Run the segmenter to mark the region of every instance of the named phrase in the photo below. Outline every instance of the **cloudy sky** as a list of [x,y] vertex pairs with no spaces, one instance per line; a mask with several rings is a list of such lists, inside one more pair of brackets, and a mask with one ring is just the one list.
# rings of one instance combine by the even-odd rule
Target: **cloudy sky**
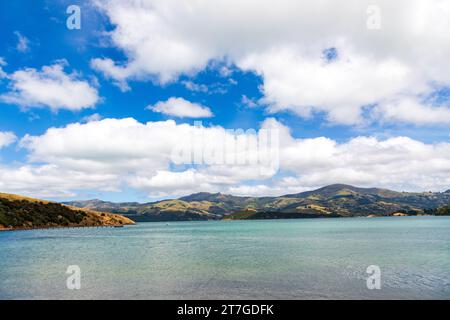
[[[128,0],[44,1],[17,0],[0,2],[0,191],[59,200],[95,198],[118,201],[146,201],[180,196],[200,191],[221,192],[239,195],[278,195],[303,191],[333,183],[345,183],[363,186],[383,187],[404,191],[443,191],[450,187],[450,2],[445,0],[318,0],[310,1],[288,0]],[[224,148],[224,157],[257,159],[262,148],[258,141],[268,131],[277,132],[276,159],[269,167],[260,161],[209,162],[205,161],[177,162],[173,152],[182,148],[222,146],[224,141],[235,142],[234,149]],[[77,28],[77,11],[67,10],[72,4],[80,8],[80,29]],[[244,148],[256,140],[257,150]],[[239,141],[243,142],[244,150],[239,149]]]

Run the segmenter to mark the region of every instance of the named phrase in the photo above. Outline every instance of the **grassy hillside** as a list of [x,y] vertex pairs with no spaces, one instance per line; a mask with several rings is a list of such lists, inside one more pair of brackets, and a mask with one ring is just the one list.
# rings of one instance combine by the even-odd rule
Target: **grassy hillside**
[[450,205],[446,205],[448,206],[444,206],[437,209],[436,215],[445,215],[449,216],[450,214]]
[[418,193],[400,192],[377,188],[362,188],[341,184],[335,184],[311,191],[277,197],[242,197],[217,193],[202,192],[176,199],[141,204],[137,203],[114,203],[97,200],[82,201],[67,203],[78,207],[122,214],[136,221],[202,220],[221,219],[256,219],[279,218],[325,217],[380,216],[387,216],[397,213],[412,215],[427,213],[426,211],[450,204],[450,192],[428,192]]
[[450,216],[450,205],[446,205],[435,209],[426,210],[425,213],[440,216]]
[[135,223],[128,218],[116,214],[102,213],[90,210],[77,208],[64,205],[58,203],[41,200],[9,194],[0,193],[0,230],[11,229],[25,229],[40,228],[63,227],[88,226],[117,226],[129,224]]
[[272,211],[274,212],[266,211],[259,211],[248,209],[242,211],[238,211],[224,216],[224,220],[249,220],[272,219],[288,219],[311,218],[320,218],[337,217],[341,217],[338,215],[330,213],[318,212],[286,212]]

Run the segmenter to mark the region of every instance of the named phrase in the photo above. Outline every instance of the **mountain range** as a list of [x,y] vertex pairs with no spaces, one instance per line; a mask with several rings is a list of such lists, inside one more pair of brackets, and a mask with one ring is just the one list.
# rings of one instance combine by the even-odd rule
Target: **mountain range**
[[[446,206],[450,204],[450,190],[443,192],[399,192],[386,189],[374,188],[362,188],[341,184],[333,184],[319,189],[295,194],[290,194],[277,197],[245,197],[216,193],[201,192],[175,199],[144,203],[133,202],[117,203],[98,200],[74,201],[64,203],[70,206],[104,212],[120,214],[138,222],[149,221],[155,221],[241,219],[264,219],[287,218],[322,217],[386,216],[393,215],[406,215],[437,214],[437,208]],[[441,209],[440,214],[447,211]]]

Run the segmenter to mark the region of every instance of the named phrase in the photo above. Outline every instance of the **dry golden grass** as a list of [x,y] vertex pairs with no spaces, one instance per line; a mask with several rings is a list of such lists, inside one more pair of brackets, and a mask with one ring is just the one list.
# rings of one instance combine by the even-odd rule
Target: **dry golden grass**
[[212,202],[206,201],[196,201],[188,202],[181,200],[166,200],[158,203],[153,206],[158,208],[162,211],[183,211],[189,209],[196,209],[202,211],[207,211],[213,204]]
[[4,198],[4,199],[21,201],[22,200],[28,201],[36,203],[42,203],[47,204],[51,202],[51,201],[37,199],[29,197],[13,194],[4,193],[0,193],[0,198]]
[[[128,218],[118,214],[105,213],[87,209],[78,208],[71,206],[60,204],[61,206],[65,207],[74,212],[74,214],[81,211],[86,214],[83,219],[80,223],[72,223],[67,226],[73,227],[80,226],[116,226],[134,224],[134,221]],[[49,204],[56,203],[51,201],[37,199],[29,197],[19,195],[4,193],[0,193],[0,199],[5,199],[11,201],[24,201],[33,203],[44,206]],[[0,223],[0,230],[10,230],[10,229]],[[32,223],[27,222],[27,229],[29,224],[30,229],[34,227]],[[58,227],[58,225],[56,224],[51,227]]]

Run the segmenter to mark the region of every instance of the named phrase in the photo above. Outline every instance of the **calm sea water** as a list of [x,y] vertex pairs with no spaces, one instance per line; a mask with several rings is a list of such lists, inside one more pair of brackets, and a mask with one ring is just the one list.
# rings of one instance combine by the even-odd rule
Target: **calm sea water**
[[[143,223],[123,228],[90,228],[0,232],[0,299],[227,299],[391,299],[395,298],[422,299],[450,299],[450,217],[394,217],[390,218],[307,219],[287,220]],[[366,284],[366,267],[377,264],[381,270],[381,290],[368,290]],[[68,265],[78,265],[81,269],[81,290],[68,290],[66,286]]]

